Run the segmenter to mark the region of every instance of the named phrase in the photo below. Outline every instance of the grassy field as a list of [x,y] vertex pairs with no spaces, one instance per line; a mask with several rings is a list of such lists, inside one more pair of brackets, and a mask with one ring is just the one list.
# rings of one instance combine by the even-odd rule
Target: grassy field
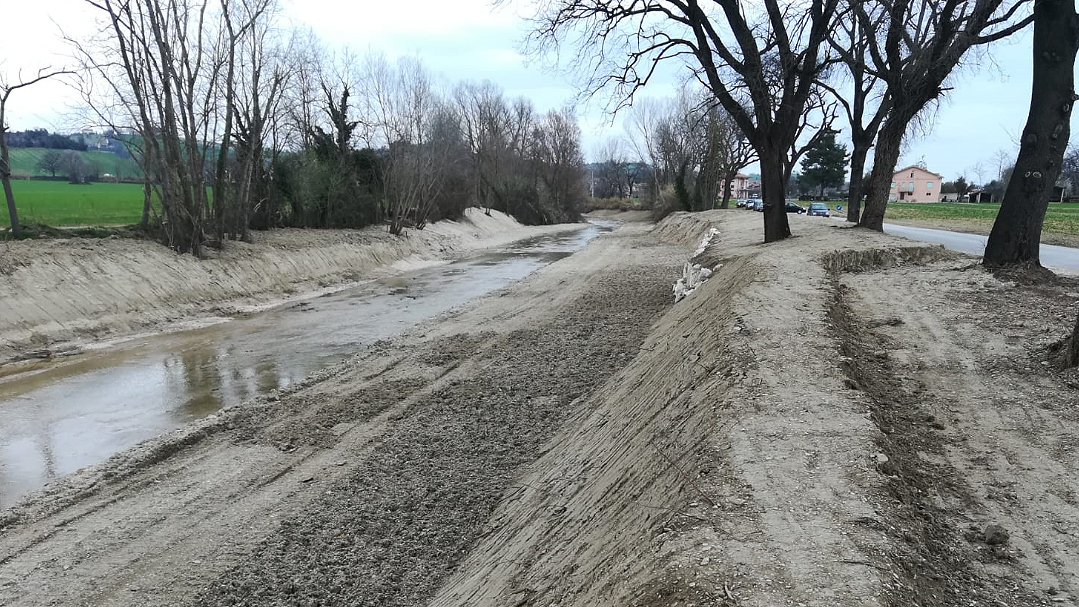
[[[895,221],[908,220],[930,222],[939,222],[943,225],[956,224],[967,224],[973,230],[988,232],[991,229],[999,208],[1000,204],[922,203],[889,203],[885,221]],[[1079,203],[1050,203],[1042,230],[1045,235],[1079,237]]]
[[[82,156],[87,165],[96,167],[101,175],[107,173],[122,178],[138,177],[142,174],[136,162],[130,158],[122,158],[108,151],[77,152]],[[40,169],[37,165],[42,156],[50,150],[42,148],[12,148],[10,154],[12,173],[15,178],[20,178],[52,175]],[[62,170],[57,176],[63,176]]]
[[[71,226],[94,226],[132,224],[139,222],[143,204],[143,187],[138,184],[108,183],[95,183],[87,185],[71,185],[62,181],[36,181],[18,180],[12,182],[20,223],[38,223],[56,227]],[[5,204],[0,204],[0,225],[7,227],[11,224]]]

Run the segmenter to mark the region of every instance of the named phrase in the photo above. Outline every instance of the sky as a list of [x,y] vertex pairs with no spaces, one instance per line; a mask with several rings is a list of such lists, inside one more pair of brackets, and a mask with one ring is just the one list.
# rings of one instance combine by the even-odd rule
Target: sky
[[[489,0],[409,0],[403,3],[380,0],[284,0],[284,22],[311,28],[329,50],[349,47],[359,55],[371,50],[383,52],[391,58],[406,55],[416,56],[449,86],[461,80],[488,80],[501,86],[508,97],[527,96],[541,112],[569,105],[575,107],[582,129],[582,146],[587,159],[594,160],[600,147],[611,137],[625,137],[624,117],[606,114],[606,99],[577,100],[573,74],[552,69],[522,55],[521,44],[527,33],[527,0],[495,8]],[[1030,30],[996,44],[985,57],[970,61],[951,80],[952,89],[908,142],[898,168],[921,161],[949,181],[963,173],[972,182],[983,183],[997,176],[1001,157],[1014,157],[1030,101]],[[82,0],[1,0],[5,34],[0,38],[0,75],[11,81],[33,75],[39,67],[73,65],[59,31],[77,39],[92,34],[95,12]],[[47,81],[13,93],[8,104],[8,125],[15,130],[42,128],[62,132],[77,130],[80,124],[76,95],[60,81]],[[642,94],[657,97],[671,96],[678,86],[677,77],[671,76],[653,83]]]

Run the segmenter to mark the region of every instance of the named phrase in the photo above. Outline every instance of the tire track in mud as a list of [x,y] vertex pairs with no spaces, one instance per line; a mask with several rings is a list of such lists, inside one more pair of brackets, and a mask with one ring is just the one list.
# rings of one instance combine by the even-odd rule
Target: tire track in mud
[[306,512],[284,519],[277,531],[253,549],[252,557],[222,573],[216,581],[189,602],[196,605],[258,604],[263,605],[417,605],[425,601],[471,546],[522,464],[530,463],[573,410],[577,401],[632,359],[658,313],[670,304],[669,286],[676,267],[653,260],[648,265],[620,266],[617,272],[591,278],[592,287],[537,326],[516,330],[486,343],[427,393],[419,395],[394,421],[361,462],[310,504]]
[[[875,441],[883,457],[878,456],[877,471],[885,477],[886,495],[877,496],[876,509],[882,516],[855,522],[886,537],[891,547],[884,554],[869,546],[867,551],[889,566],[881,571],[888,604],[903,607],[914,605],[1050,605],[1042,597],[1038,597],[1005,576],[990,577],[978,563],[986,558],[987,551],[978,549],[971,531],[960,527],[971,518],[964,513],[981,510],[978,501],[953,467],[944,463],[949,441],[943,426],[923,404],[934,398],[918,380],[898,375],[888,355],[890,344],[854,310],[863,308],[855,291],[841,281],[842,271],[854,272],[881,268],[880,259],[873,258],[866,267],[863,260],[827,263],[832,299],[828,315],[843,357],[842,367],[851,388],[863,391],[869,397],[870,417],[880,432]],[[1010,564],[999,560],[995,565]]]

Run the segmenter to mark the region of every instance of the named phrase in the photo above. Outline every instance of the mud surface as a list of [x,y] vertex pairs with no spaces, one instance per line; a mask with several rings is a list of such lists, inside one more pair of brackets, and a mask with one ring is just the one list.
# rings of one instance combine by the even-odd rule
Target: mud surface
[[[761,246],[759,215],[734,211],[672,216],[653,231],[634,223],[502,291],[370,348],[344,364],[117,456],[0,515],[0,605],[414,605],[747,606],[1074,605],[1079,591],[1079,374],[1058,367],[1062,340],[1073,326],[1079,283],[1068,278],[986,273],[975,259],[810,218],[792,217],[793,239]],[[719,232],[697,261],[716,272],[687,299],[672,305],[669,287],[710,226]]]

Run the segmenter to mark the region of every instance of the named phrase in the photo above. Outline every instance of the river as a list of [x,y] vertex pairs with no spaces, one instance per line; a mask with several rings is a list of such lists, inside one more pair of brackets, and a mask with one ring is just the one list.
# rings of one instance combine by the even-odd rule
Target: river
[[335,294],[286,305],[199,329],[162,334],[67,358],[0,380],[0,509],[53,480],[98,462],[141,441],[291,383],[342,360],[375,341],[395,335],[423,321],[522,278],[536,270],[581,249],[594,237],[617,226],[615,221],[594,220],[584,229],[530,239],[454,262],[375,280]]

